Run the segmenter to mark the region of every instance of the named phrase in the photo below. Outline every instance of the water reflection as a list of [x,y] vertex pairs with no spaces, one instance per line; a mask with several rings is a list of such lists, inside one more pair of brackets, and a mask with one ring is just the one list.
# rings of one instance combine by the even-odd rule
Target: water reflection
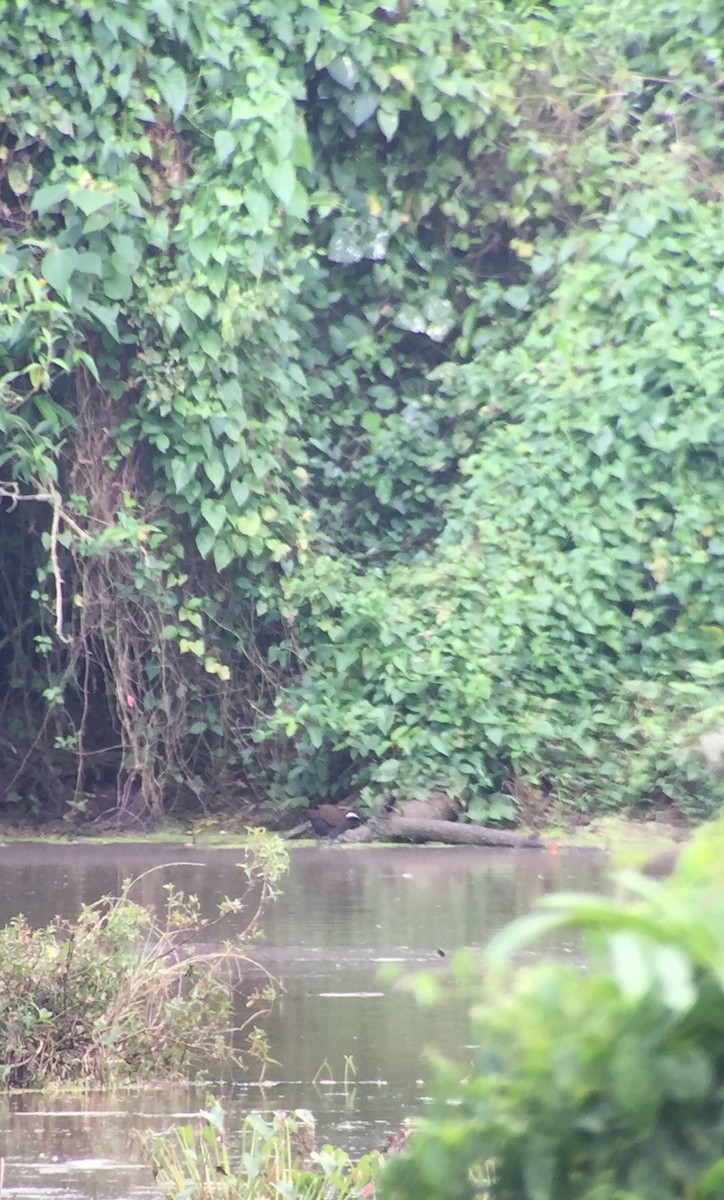
[[[463,947],[476,954],[510,918],[528,912],[538,897],[552,890],[601,887],[604,861],[591,854],[452,848],[356,848],[324,845],[294,848],[283,895],[264,916],[264,941],[254,947],[254,956],[281,981],[282,994],[266,1024],[273,1059],[262,1085],[241,1071],[214,1086],[233,1116],[252,1108],[312,1108],[323,1136],[355,1151],[381,1144],[406,1116],[422,1111],[429,1081],[425,1046],[459,1058],[468,1043],[467,1001],[448,985],[450,956]],[[12,1097],[0,1101],[0,1156],[6,1159],[4,1196],[120,1199],[156,1196],[147,1170],[135,1163],[128,1143],[130,1131],[149,1122],[160,1128],[175,1114],[196,1111],[204,1094],[176,1088],[115,1097],[91,1096],[69,1103],[68,1098]],[[77,914],[81,904],[120,891],[124,880],[165,863],[135,884],[133,898],[162,907],[166,881],[198,894],[204,914],[211,915],[220,900],[243,889],[238,851],[187,849],[179,846],[70,844],[65,846],[15,845],[0,847],[0,925],[23,911],[34,925]],[[393,959],[404,973],[423,968],[433,970],[445,989],[445,1003],[433,1009],[418,1008],[410,993],[380,978],[380,963]],[[564,942],[551,948],[565,953]]]
[[151,1093],[111,1100],[103,1095],[48,1097],[38,1095],[16,1096],[0,1099],[0,1153],[5,1159],[4,1197],[42,1198],[61,1197],[65,1200],[158,1200],[158,1191],[154,1188],[147,1168],[139,1162],[132,1131],[150,1124],[157,1128],[159,1111],[191,1112],[198,1108],[198,1101],[182,1088],[172,1093],[164,1092],[162,1101]]

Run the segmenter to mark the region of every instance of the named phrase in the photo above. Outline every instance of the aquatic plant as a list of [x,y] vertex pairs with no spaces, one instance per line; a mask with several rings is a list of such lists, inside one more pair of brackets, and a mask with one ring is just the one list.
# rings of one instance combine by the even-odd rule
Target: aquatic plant
[[344,1150],[327,1145],[317,1148],[313,1115],[304,1109],[292,1113],[276,1112],[268,1118],[257,1112],[244,1116],[237,1135],[227,1135],[224,1110],[216,1103],[210,1100],[205,1110],[184,1124],[175,1123],[162,1133],[146,1132],[138,1136],[153,1169],[155,1181],[169,1197],[183,1196],[185,1200],[200,1200],[211,1195],[229,1200],[276,1200],[280,1197],[292,1197],[296,1200],[350,1200],[357,1197],[373,1197],[383,1158],[379,1152],[368,1153],[355,1163]]
[[[247,840],[246,860],[239,864],[246,882],[240,896],[222,901],[213,917],[202,917],[198,898],[168,884],[162,913],[133,899],[133,891],[148,873],[124,882],[120,895],[83,906],[76,921],[59,918],[35,930],[22,914],[0,930],[0,1084],[8,1088],[85,1084],[102,1087],[156,1078],[186,1078],[230,1057],[241,1030],[232,1028],[234,988],[249,974],[249,944],[257,932],[263,907],[276,893],[278,881],[288,861],[280,840],[265,834],[255,834]],[[246,1033],[274,997],[270,980],[247,997]],[[242,916],[240,931],[217,949],[204,950],[220,921],[232,914]],[[264,1039],[252,1038],[251,1053],[264,1053]]]

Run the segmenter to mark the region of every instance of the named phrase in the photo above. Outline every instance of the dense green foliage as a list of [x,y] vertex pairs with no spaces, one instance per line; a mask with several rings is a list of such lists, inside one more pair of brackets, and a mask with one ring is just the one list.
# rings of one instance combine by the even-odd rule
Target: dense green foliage
[[158,1134],[147,1132],[141,1135],[142,1146],[153,1169],[155,1183],[169,1197],[191,1200],[204,1200],[211,1194],[229,1200],[275,1200],[282,1195],[298,1200],[352,1200],[359,1197],[373,1197],[382,1161],[381,1153],[374,1151],[354,1162],[343,1150],[326,1145],[317,1148],[314,1119],[309,1111],[277,1112],[267,1119],[260,1113],[249,1113],[243,1119],[237,1136],[226,1129],[224,1109],[210,1100],[198,1121],[175,1124]]
[[562,808],[669,798],[696,815],[718,802],[696,749],[699,710],[716,726],[722,635],[722,294],[724,290],[720,6],[714,1],[416,0],[158,0],[49,5],[41,0],[0,0],[0,131],[0,535],[0,667],[6,677],[0,786],[8,799],[48,811],[121,777],[120,806],[158,811],[178,797],[270,796],[280,806],[366,787],[371,800],[392,787],[404,795],[441,787],[466,796],[476,817],[513,816],[521,785]]
[[[160,914],[133,899],[132,892],[139,879],[126,881],[120,895],[82,906],[77,920],[57,918],[48,925],[34,930],[22,914],[0,930],[0,1087],[9,1089],[75,1085],[110,1086],[164,1078],[194,1078],[227,1061],[234,1052],[233,987],[243,982],[248,960],[246,946],[257,931],[261,908],[273,895],[288,858],[273,834],[250,841],[241,896],[223,902],[214,918],[201,918],[198,899],[168,885],[165,909]],[[243,915],[239,933],[219,950],[204,952],[202,946],[221,917],[230,913]],[[249,996],[249,1026],[268,1008],[274,993],[270,985]],[[265,1053],[264,1035],[250,1037],[250,1053]]]
[[481,1047],[473,1068],[448,1066],[439,1078],[432,1113],[412,1135],[405,1150],[384,1172],[382,1194],[389,1200],[468,1200],[483,1195],[493,1200],[699,1200],[721,1195],[724,1178],[721,1131],[724,1120],[724,900],[720,882],[724,829],[721,823],[685,850],[674,878],[664,885],[632,875],[624,881],[637,899],[618,904],[599,897],[549,897],[549,905],[558,911],[526,918],[502,935],[490,955],[517,949],[531,937],[557,928],[587,935],[592,969],[558,961],[489,976],[484,1001],[474,1012],[475,1038]]

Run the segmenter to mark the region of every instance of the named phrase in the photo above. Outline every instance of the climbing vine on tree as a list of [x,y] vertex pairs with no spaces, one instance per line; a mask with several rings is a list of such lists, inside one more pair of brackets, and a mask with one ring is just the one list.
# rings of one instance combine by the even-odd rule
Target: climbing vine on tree
[[522,785],[540,806],[601,806],[667,797],[693,813],[715,802],[695,748],[702,708],[716,722],[720,647],[721,469],[721,18],[714,4],[482,3],[477,0],[374,3],[210,0],[51,5],[3,0],[0,60],[0,607],[5,799],[57,813],[105,788],[126,811],[159,813],[178,801],[294,805],[318,796],[409,794],[440,787],[465,795],[480,818],[514,818]]

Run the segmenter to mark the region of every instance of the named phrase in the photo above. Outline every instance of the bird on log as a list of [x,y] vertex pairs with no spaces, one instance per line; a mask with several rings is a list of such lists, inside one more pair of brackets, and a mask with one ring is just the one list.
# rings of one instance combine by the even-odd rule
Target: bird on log
[[348,830],[359,828],[362,823],[362,819],[358,813],[351,809],[331,804],[321,804],[308,810],[307,816],[315,833],[321,837],[335,838]]

